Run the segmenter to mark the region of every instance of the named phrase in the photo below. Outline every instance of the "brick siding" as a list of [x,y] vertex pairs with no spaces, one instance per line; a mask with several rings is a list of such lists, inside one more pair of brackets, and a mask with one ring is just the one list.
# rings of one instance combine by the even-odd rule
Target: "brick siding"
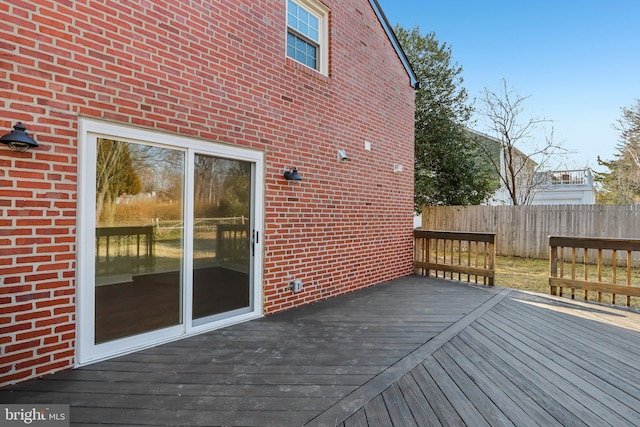
[[[413,91],[405,71],[367,0],[324,0],[330,11],[330,76],[323,76],[285,57],[285,1],[261,0],[231,1],[182,0],[124,2],[103,0],[49,1],[8,0],[0,5],[0,133],[8,132],[17,121],[22,121],[41,146],[22,154],[0,147],[0,386],[73,367],[75,351],[76,287],[76,228],[78,117],[84,116],[262,150],[266,153],[264,249],[264,310],[266,315],[385,281],[412,273],[413,147]],[[283,169],[296,166],[305,180],[291,183],[282,178]],[[303,279],[303,292],[293,294],[287,286],[291,278]],[[345,149],[352,160],[338,163],[337,149]],[[402,173],[393,173],[394,162],[405,167]],[[364,150],[365,141],[371,142],[372,150]]]

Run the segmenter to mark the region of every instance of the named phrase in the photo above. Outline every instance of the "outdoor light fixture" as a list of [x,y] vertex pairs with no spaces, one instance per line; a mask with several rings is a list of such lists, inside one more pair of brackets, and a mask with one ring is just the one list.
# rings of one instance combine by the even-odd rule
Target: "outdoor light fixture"
[[29,136],[26,132],[26,127],[19,121],[14,127],[13,125],[14,130],[4,136],[0,137],[0,142],[7,144],[12,151],[22,152],[26,152],[30,148],[34,147],[38,147],[38,145],[34,139]]
[[286,170],[284,173],[284,176],[286,180],[291,180],[298,181],[302,180],[302,178],[298,173],[297,168],[294,168],[290,170]]
[[351,160],[347,154],[345,150],[338,150],[337,152],[339,161],[349,161]]

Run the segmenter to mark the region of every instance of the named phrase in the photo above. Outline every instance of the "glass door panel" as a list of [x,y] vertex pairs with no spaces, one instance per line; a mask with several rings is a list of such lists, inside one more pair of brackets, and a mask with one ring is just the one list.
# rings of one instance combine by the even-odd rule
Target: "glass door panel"
[[183,247],[184,220],[183,216],[185,155],[181,151],[108,139],[97,139],[96,193],[95,303],[95,344],[102,343],[176,325],[183,323],[182,307]]
[[251,163],[195,154],[194,197],[193,270],[193,319],[204,319],[200,323],[205,323],[212,316],[238,310],[251,308],[250,227],[252,192]]

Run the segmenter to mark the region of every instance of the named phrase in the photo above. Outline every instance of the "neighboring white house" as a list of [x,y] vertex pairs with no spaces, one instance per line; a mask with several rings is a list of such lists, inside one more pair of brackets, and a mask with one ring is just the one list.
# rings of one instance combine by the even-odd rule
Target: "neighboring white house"
[[539,189],[535,192],[531,202],[532,205],[584,204],[596,204],[596,190],[591,169],[587,168],[580,170],[568,170],[541,172],[538,174],[541,181]]
[[[566,170],[546,171],[536,172],[534,179],[535,184],[529,204],[532,205],[588,204],[596,204],[596,189],[591,168],[577,170]],[[500,189],[495,193],[488,204],[491,205],[511,205],[511,200],[507,191],[503,184]]]

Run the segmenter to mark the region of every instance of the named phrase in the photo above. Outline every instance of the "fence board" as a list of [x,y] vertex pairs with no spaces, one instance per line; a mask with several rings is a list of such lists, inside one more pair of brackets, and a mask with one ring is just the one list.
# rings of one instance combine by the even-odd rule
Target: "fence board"
[[549,255],[548,239],[549,235],[582,237],[595,237],[615,239],[640,238],[640,205],[535,205],[531,206],[427,206],[423,207],[422,228],[426,230],[491,233],[496,233],[496,250],[498,255],[517,256],[544,259],[548,259]]

